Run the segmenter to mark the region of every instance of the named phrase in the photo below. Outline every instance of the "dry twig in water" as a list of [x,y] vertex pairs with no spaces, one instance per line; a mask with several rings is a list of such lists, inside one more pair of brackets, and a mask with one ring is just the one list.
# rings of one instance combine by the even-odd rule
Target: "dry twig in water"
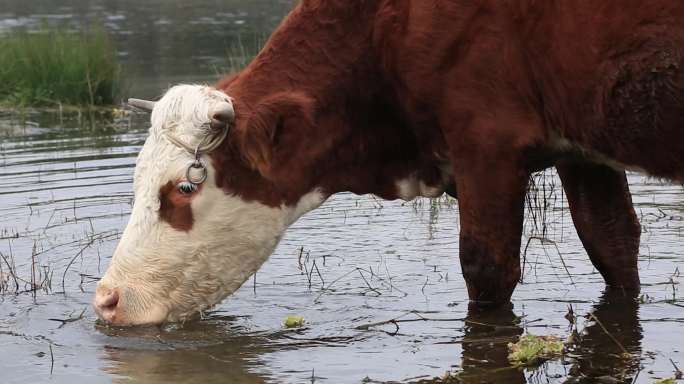
[[53,321],[61,322],[62,324],[57,329],[61,328],[68,323],[74,322],[82,319],[87,308],[87,307],[83,309],[79,315],[75,317],[71,317],[64,319],[52,318],[48,318],[48,320]]
[[630,355],[630,354],[624,347],[607,329],[602,323],[593,313],[589,313],[587,316],[595,321],[612,341],[620,348],[625,356]]

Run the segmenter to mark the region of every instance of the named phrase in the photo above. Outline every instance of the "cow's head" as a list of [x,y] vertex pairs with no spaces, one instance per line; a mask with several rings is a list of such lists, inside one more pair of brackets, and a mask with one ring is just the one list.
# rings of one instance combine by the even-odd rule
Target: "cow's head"
[[[229,183],[238,176],[225,176],[225,170],[216,170],[216,163],[209,154],[200,152],[200,159],[208,176],[202,181],[203,168],[189,168],[195,159],[191,148],[206,148],[207,143],[220,141],[233,124],[234,112],[231,100],[225,93],[207,86],[182,85],[171,88],[157,103],[137,101],[136,106],[152,110],[150,133],[137,159],[134,180],[135,200],[129,222],[115,251],[109,268],[97,287],[94,306],[99,317],[108,322],[119,325],[154,324],[184,320],[215,304],[237,289],[254,273],[273,251],[286,228],[305,212],[321,204],[324,199],[320,192],[312,192],[292,204],[266,204],[231,191]],[[255,153],[245,153],[242,157],[254,157]],[[231,146],[222,146],[221,151],[230,150]],[[233,140],[231,131],[227,140]],[[249,181],[239,180],[243,185]]]

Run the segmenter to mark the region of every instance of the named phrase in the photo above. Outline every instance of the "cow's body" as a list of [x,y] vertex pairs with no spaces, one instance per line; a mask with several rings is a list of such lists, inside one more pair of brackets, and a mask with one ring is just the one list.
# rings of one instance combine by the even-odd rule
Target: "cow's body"
[[[274,153],[274,159],[252,158],[252,163],[277,185],[296,185],[307,190],[318,186],[330,193],[349,190],[396,198],[370,181],[404,177],[391,167],[396,158],[408,161],[402,170],[443,169],[446,162],[459,190],[461,218],[461,261],[472,299],[506,301],[519,277],[519,250],[525,189],[530,171],[557,165],[569,199],[577,228],[590,256],[609,284],[630,288],[638,287],[637,258],[639,230],[623,172],[610,169],[619,167],[643,170],[652,175],[684,181],[684,72],[680,69],[684,47],[684,2],[668,1],[549,2],[524,1],[420,1],[304,1],[274,34],[264,50],[240,76],[222,89],[235,99],[239,133],[248,137],[254,134],[249,117],[260,102],[281,92],[297,92],[313,99],[308,106],[316,124],[288,125],[278,132],[295,152]],[[371,177],[358,187],[356,175],[368,163]],[[348,162],[339,160],[343,156],[361,160],[348,170]],[[364,158],[375,155],[382,161],[380,167]],[[250,138],[243,141],[247,154],[251,147]],[[351,182],[338,176],[351,173]],[[396,145],[400,137],[410,144]],[[320,173],[334,177],[329,182]],[[398,148],[393,157],[386,153]]]
[[[325,197],[338,192],[373,193],[388,199],[438,195],[453,182],[458,188],[461,227],[460,257],[471,300],[484,303],[507,302],[520,276],[519,253],[526,190],[530,173],[553,165],[557,168],[567,195],[577,230],[593,263],[610,285],[629,290],[638,290],[637,256],[640,231],[623,169],[634,169],[682,183],[684,177],[684,3],[676,0],[633,1],[607,0],[603,2],[510,0],[453,1],[439,0],[304,0],[282,23],[253,62],[238,75],[219,82],[216,87],[234,99],[235,124],[224,144],[211,155],[216,186],[231,196],[268,207],[316,207]],[[191,233],[193,214],[170,225]]]

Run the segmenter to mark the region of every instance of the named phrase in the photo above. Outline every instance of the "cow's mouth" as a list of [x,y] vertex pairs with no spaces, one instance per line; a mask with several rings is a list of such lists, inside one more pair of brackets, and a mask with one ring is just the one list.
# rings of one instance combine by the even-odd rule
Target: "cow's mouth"
[[[150,325],[162,323],[168,321],[169,313],[168,309],[161,303],[150,300],[142,300],[130,289],[118,287],[114,288],[110,288],[103,286],[98,286],[93,303],[94,309],[99,319],[108,324],[118,326]],[[145,302],[149,305],[142,305],[138,302]]]

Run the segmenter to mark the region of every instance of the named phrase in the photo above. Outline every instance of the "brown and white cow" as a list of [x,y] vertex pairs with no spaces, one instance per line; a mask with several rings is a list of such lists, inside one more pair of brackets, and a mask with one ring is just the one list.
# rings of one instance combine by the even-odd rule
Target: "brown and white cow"
[[[576,228],[592,261],[609,285],[635,291],[639,288],[637,258],[640,231],[623,169],[642,170],[649,175],[684,182],[684,2],[677,0],[534,1],[526,0],[304,0],[291,12],[252,63],[240,73],[211,87],[191,85],[174,86],[153,107],[150,134],[139,156],[135,173],[135,202],[131,217],[107,273],[99,283],[94,304],[100,318],[119,325],[183,320],[216,303],[237,289],[270,255],[288,226],[336,192],[372,193],[387,199],[440,195],[451,182],[458,186],[460,221],[460,260],[471,301],[497,304],[508,302],[520,275],[519,253],[526,188],[531,171],[555,165],[563,182]],[[205,165],[187,174],[195,146],[201,146],[198,156]],[[192,183],[198,170],[208,172],[206,181]]]

